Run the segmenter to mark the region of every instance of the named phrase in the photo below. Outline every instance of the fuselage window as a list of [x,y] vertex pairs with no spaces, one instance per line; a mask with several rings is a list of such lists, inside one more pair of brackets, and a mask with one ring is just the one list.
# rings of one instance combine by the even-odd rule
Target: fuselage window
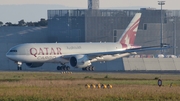
[[10,52],[17,52],[17,50],[10,50]]

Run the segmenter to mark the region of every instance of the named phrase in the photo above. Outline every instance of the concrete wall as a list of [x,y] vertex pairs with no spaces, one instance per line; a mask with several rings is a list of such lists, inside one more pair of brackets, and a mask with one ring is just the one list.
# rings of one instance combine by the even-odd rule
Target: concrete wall
[[124,71],[123,61],[121,57],[120,59],[118,59],[111,61],[105,62],[105,63],[103,62],[99,63],[101,62],[96,62],[92,64],[95,68],[97,71]]
[[143,59],[141,58],[123,58],[124,66],[125,70],[145,70],[144,66],[145,68],[145,64],[141,62],[143,62]]
[[145,70],[161,70],[160,65],[158,59],[159,58],[145,58],[143,59],[145,66]]
[[153,71],[151,70],[156,71],[173,71],[180,70],[180,62],[179,64],[180,58],[123,58],[123,61],[125,70],[129,71],[134,70],[140,70]]

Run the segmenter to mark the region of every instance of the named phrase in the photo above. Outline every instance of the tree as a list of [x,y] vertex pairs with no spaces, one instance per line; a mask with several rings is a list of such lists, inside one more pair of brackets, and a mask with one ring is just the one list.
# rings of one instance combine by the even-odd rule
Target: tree
[[3,22],[1,20],[0,22],[0,26],[3,26]]
[[42,26],[47,26],[47,20],[46,20],[43,18],[41,18],[39,22],[39,25]]
[[5,25],[8,26],[12,26],[12,23],[10,22],[6,22]]
[[18,20],[18,26],[25,26],[26,24],[24,20],[20,20],[19,22]]
[[26,25],[29,26],[35,26],[33,22],[27,22]]

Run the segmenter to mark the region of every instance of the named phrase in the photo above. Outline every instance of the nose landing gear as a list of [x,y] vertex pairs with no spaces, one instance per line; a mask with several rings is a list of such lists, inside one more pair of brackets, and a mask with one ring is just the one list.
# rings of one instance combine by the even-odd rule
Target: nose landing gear
[[17,66],[17,70],[22,70],[22,66],[21,68],[22,64],[22,62],[17,62],[15,63],[19,66]]

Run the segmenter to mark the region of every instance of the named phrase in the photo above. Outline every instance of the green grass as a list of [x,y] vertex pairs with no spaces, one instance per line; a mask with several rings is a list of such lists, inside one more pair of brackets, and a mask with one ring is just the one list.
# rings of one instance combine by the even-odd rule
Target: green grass
[[[180,101],[180,74],[149,74],[139,73],[135,74],[125,73],[73,73],[63,74],[56,72],[0,72],[0,101],[59,101],[57,100],[64,101],[124,101],[128,100],[132,101],[147,100],[147,101],[154,100],[162,101],[167,100]],[[98,83],[105,84],[110,84],[114,87],[111,89],[89,89],[85,88],[85,84],[100,84]],[[158,87],[156,77],[162,79],[163,83],[163,87]],[[169,86],[172,82],[172,87]]]

